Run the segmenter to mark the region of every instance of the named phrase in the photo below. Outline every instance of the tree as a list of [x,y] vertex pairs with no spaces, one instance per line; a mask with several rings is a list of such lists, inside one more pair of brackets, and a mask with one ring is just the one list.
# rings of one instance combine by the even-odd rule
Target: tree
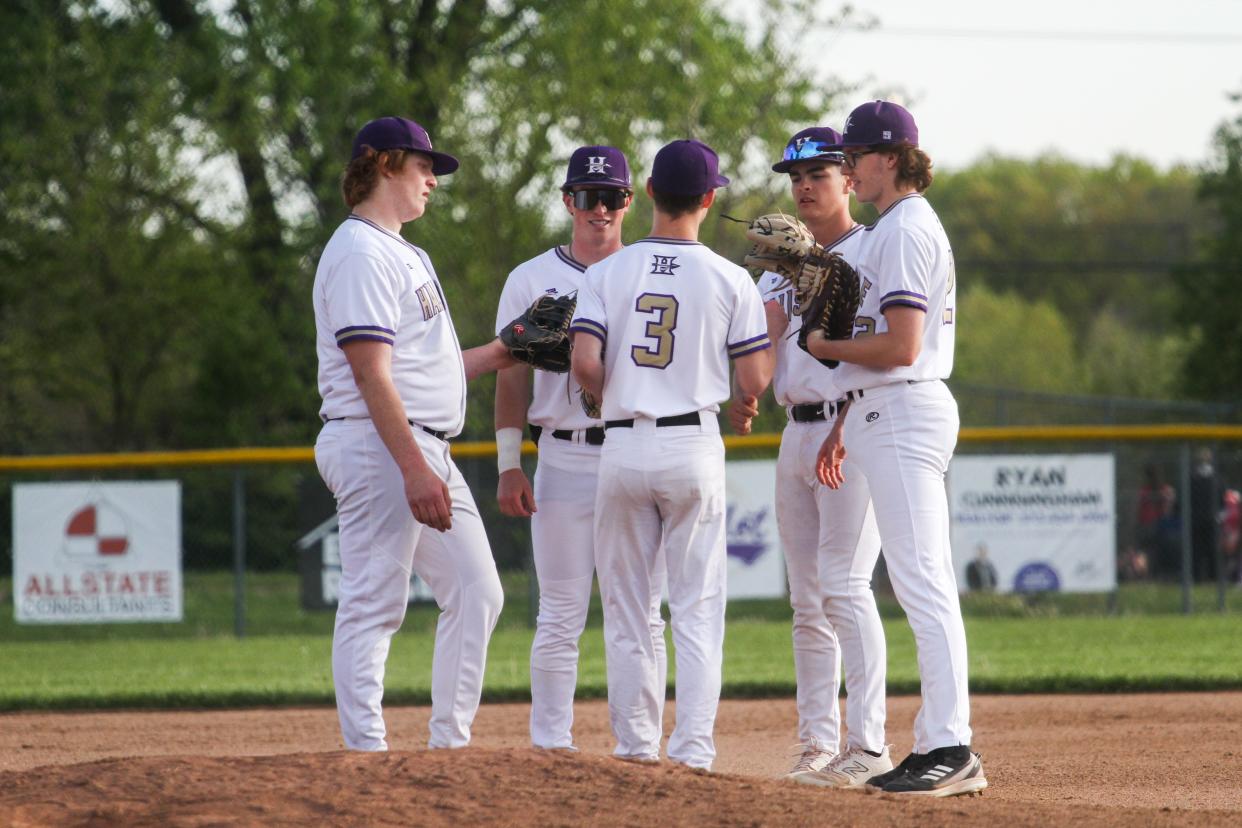
[[[1237,332],[1242,315],[1242,302],[1238,288],[1242,281],[1242,114],[1217,128],[1213,143],[1213,156],[1200,178],[1199,197],[1202,203],[1212,208],[1215,216],[1206,233],[1199,237],[1196,260],[1176,272],[1180,295],[1180,320],[1194,339],[1185,363],[1186,387],[1189,392],[1206,399],[1238,401],[1242,398],[1242,339]],[[1236,103],[1242,100],[1241,93],[1230,97]]]
[[[767,157],[830,99],[793,72],[773,33],[784,3],[776,3],[759,32],[745,32],[708,0],[592,2],[573,0],[378,0],[367,4],[320,0],[242,0],[220,5],[187,0],[29,0],[5,11],[1,136],[5,165],[0,210],[0,292],[8,325],[0,351],[6,376],[0,396],[5,451],[230,445],[310,441],[318,426],[310,287],[319,249],[345,212],[337,186],[354,132],[368,118],[396,112],[414,117],[464,162],[460,172],[444,181],[429,216],[410,229],[438,264],[465,345],[487,339],[503,275],[515,264],[562,237],[555,194],[566,152],[577,143],[609,142],[629,151],[641,182],[643,161],[663,140],[691,134],[716,144],[731,175],[749,151]],[[468,435],[490,434],[487,388],[474,388]],[[759,178],[736,175],[724,201],[744,197]],[[633,237],[644,233],[642,210],[630,222]]]
[[188,124],[168,117],[178,102],[160,67],[163,48],[152,22],[65,7],[50,12],[42,7],[3,12],[0,69],[7,81],[0,102],[0,301],[0,322],[4,330],[0,358],[6,369],[0,399],[0,451],[140,448],[165,443],[176,424],[164,402],[181,397],[190,385],[186,369],[194,364],[199,320],[184,308],[213,308],[220,294],[212,268],[216,223],[200,215],[193,201],[194,177],[177,163],[197,147]]

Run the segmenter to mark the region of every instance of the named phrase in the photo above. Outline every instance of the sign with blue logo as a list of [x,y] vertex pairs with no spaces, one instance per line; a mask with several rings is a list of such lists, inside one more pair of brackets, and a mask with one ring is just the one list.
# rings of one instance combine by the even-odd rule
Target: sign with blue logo
[[748,461],[730,461],[726,463],[727,522],[727,560],[728,598],[782,597],[787,594],[785,569],[775,517],[775,460],[752,460]]

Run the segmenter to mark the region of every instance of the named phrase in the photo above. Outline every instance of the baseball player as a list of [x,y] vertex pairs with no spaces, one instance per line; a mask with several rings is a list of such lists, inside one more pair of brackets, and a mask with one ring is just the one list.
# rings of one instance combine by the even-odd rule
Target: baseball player
[[[709,770],[715,757],[713,731],[720,690],[725,603],[726,549],[724,451],[716,417],[719,402],[729,396],[729,361],[733,359],[739,393],[758,397],[770,381],[769,345],[761,302],[747,273],[697,242],[698,230],[714,201],[715,189],[729,182],[719,174],[717,153],[699,141],[679,140],[658,151],[646,189],[655,204],[652,234],[588,268],[571,331],[574,335],[573,372],[582,387],[601,401],[607,436],[600,459],[594,530],[597,570],[603,602],[611,724],[618,758],[642,762],[658,762],[661,738],[659,672],[650,632],[650,594],[664,568],[667,576],[673,641],[676,653],[676,724],[667,746],[670,760]],[[659,564],[662,540],[665,566]]]
[[[567,375],[534,370],[522,364],[497,372],[495,417],[499,469],[498,504],[505,515],[530,518],[534,561],[539,587],[539,609],[531,654],[531,739],[534,746],[547,749],[572,749],[573,698],[576,686],[579,639],[586,625],[595,565],[593,530],[598,463],[605,432],[598,412],[583,405],[581,387]],[[552,249],[514,268],[500,296],[496,330],[524,311],[541,293],[562,296],[580,291],[586,268],[621,249],[622,225],[633,195],[628,160],[619,149],[609,146],[583,146],[571,154],[561,196],[572,221],[572,243]],[[663,582],[652,585],[651,641],[664,687],[667,661],[660,608]],[[540,454],[533,489],[520,464],[521,428],[528,422]]]
[[846,391],[847,400],[817,458],[821,481],[840,486],[845,450],[870,490],[889,575],[916,637],[923,703],[916,719],[913,752],[893,770],[871,778],[867,784],[886,792],[944,796],[978,792],[987,786],[979,756],[972,752],[967,672],[967,649],[949,543],[949,518],[944,479],[960,428],[956,402],[943,381],[950,375],[953,361],[956,291],[952,249],[936,214],[922,195],[932,181],[931,160],[918,146],[918,131],[911,113],[895,104],[877,100],[854,109],[842,133],[845,168],[858,200],[875,205],[880,218],[864,231],[858,266],[862,296],[852,340],[827,340],[819,330],[808,336],[809,351],[818,358],[840,360],[835,382]]
[[[780,275],[768,271],[759,281],[776,358],[773,391],[789,417],[778,457],[775,501],[794,613],[793,640],[801,753],[788,777],[800,782],[830,787],[856,787],[893,767],[885,741],[886,641],[870,582],[881,547],[865,478],[848,470],[846,483],[834,491],[816,479],[816,451],[829,433],[841,396],[834,374],[796,345],[802,319],[793,313],[793,285]],[[855,264],[863,233],[849,213],[850,184],[842,170],[841,135],[828,127],[811,127],[794,134],[773,171],[788,174],[798,215],[821,245]],[[758,408],[754,398],[739,398],[729,411],[735,429],[745,433]],[[845,664],[848,735],[846,749],[838,754],[840,738],[839,687],[842,660]]]
[[387,117],[369,122],[357,133],[341,189],[351,213],[330,238],[319,261],[313,289],[323,426],[314,448],[318,469],[338,502],[341,574],[333,647],[333,678],[345,746],[357,750],[387,750],[386,731],[381,708],[385,664],[391,639],[406,614],[411,569],[429,585],[441,610],[433,654],[430,748],[464,747],[479,702],[488,641],[502,606],[503,594],[482,522],[466,483],[450,457],[447,439],[460,433],[464,422],[467,379],[515,364],[498,341],[462,352],[435,270],[425,252],[401,238],[401,226],[422,216],[439,177],[452,173],[460,166],[454,157],[434,150],[425,129],[404,118]]

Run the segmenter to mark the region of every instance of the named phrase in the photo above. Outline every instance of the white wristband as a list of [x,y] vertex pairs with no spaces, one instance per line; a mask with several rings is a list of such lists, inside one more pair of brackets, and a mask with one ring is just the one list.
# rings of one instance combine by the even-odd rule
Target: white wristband
[[498,469],[500,473],[517,468],[521,468],[521,459],[522,430],[514,427],[505,427],[497,430],[495,434],[496,440]]

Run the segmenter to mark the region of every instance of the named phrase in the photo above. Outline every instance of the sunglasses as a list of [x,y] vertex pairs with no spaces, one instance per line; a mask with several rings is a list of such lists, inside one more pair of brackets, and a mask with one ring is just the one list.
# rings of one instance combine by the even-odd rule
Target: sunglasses
[[586,189],[571,192],[574,208],[581,210],[589,210],[594,208],[597,204],[602,203],[607,211],[619,210],[625,207],[631,193],[625,190],[607,189]]
[[858,151],[846,151],[844,154],[844,165],[851,167],[857,167],[858,158],[878,152],[879,150],[869,149]]
[[832,145],[819,142],[807,141],[798,146],[791,144],[786,147],[782,161],[788,161],[818,159],[840,163],[844,161],[844,155],[839,151],[828,149]]

